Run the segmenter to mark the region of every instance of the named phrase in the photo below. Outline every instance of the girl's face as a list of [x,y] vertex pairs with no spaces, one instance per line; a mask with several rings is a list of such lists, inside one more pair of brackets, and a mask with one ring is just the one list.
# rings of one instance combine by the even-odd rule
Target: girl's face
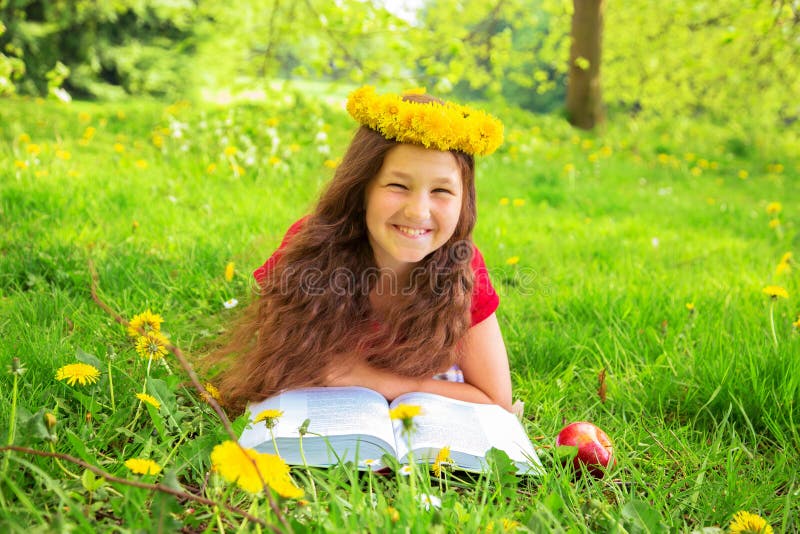
[[447,242],[455,231],[462,207],[463,189],[461,173],[454,156],[450,153],[408,144],[400,144],[389,151],[385,157],[382,167],[366,188],[366,222],[368,238],[373,251],[378,268],[388,268],[399,274],[407,274],[415,264]]

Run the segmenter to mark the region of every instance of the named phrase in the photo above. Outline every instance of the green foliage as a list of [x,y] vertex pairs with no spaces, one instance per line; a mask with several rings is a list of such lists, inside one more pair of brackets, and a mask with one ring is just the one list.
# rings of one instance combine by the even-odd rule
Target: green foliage
[[[198,11],[193,2],[162,0],[117,0],[110,2],[95,0],[66,1],[62,0],[14,1],[3,0],[0,8],[8,32],[0,37],[0,44],[25,63],[25,76],[18,81],[22,93],[46,95],[62,80],[68,92],[80,96],[115,98],[131,93],[173,96],[184,89],[187,76],[186,55],[193,49],[192,26]],[[0,69],[4,61],[0,57]]]
[[[776,531],[795,531],[800,408],[798,269],[776,273],[776,264],[785,252],[798,252],[800,200],[794,183],[800,170],[800,140],[796,131],[726,127],[676,116],[668,122],[612,121],[602,136],[575,135],[562,120],[499,106],[493,110],[507,125],[507,142],[496,154],[477,163],[480,220],[474,232],[502,301],[498,314],[510,356],[516,397],[526,401],[525,425],[548,472],[541,479],[515,477],[501,454],[492,453],[490,472],[478,478],[448,471],[439,479],[418,468],[413,489],[408,478],[357,472],[351,465],[291,470],[308,503],[282,499],[277,506],[294,531],[462,532],[629,532],[688,531],[727,526],[737,509],[765,516]],[[261,102],[226,106],[132,100],[118,103],[54,102],[16,98],[0,108],[0,252],[0,360],[16,373],[0,375],[0,438],[17,421],[15,444],[68,454],[124,480],[161,484],[249,511],[285,531],[264,497],[245,494],[209,471],[209,452],[226,437],[214,412],[193,389],[173,356],[149,366],[138,356],[124,330],[90,298],[89,257],[97,267],[100,297],[127,318],[148,308],[164,315],[168,337],[190,355],[203,354],[235,316],[222,303],[235,296],[245,306],[253,268],[271,253],[289,224],[308,211],[355,127],[335,97],[330,105],[310,94],[328,94],[324,87],[305,86],[297,93],[287,85]],[[0,531],[146,529],[155,523],[169,531],[256,530],[233,512],[109,481],[65,460],[4,452],[0,483]],[[553,443],[564,422],[589,419],[613,438],[619,463],[604,479],[576,478]],[[96,366],[102,375],[95,384],[70,386],[53,378],[58,367],[79,361]],[[158,475],[134,475],[123,463],[130,458],[149,458],[165,467]],[[773,302],[760,290],[769,283],[784,286],[791,297]],[[597,374],[606,369],[607,401],[597,397]],[[441,499],[441,508],[421,505],[422,492]],[[143,391],[160,401],[158,409],[135,398]],[[226,282],[223,272],[231,260],[237,265],[234,279]],[[773,305],[778,345],[774,345],[768,316]]]
[[[1,1],[0,8],[7,31],[0,34],[0,94],[11,92],[16,84],[25,93],[45,95],[62,78],[69,93],[115,99],[127,93],[171,96],[223,89],[234,92],[255,89],[273,79],[331,79],[351,84],[376,83],[401,88],[419,84],[438,94],[509,103],[532,111],[551,112],[562,108],[566,92],[572,1],[562,0],[486,2],[482,0],[428,0],[411,16],[400,17],[393,2],[336,1],[212,0],[201,2],[159,0]],[[795,3],[758,0],[743,5],[733,0],[701,3],[685,0],[659,5],[637,0],[606,7],[601,78],[603,99],[613,112],[665,116],[705,116],[730,122],[772,125],[796,122],[800,114],[795,95],[800,93],[800,73],[796,58],[800,50],[800,15]],[[60,61],[69,71],[53,71]]]
[[[25,74],[25,63],[14,54],[15,50],[13,46],[6,45],[0,53],[0,96],[5,96],[16,93],[15,81]],[[7,29],[2,20],[0,20],[0,38],[6,33]],[[7,53],[12,55],[5,55]]]
[[701,2],[682,0],[648,9],[640,2],[625,2],[606,9],[605,46],[602,70],[604,97],[611,106],[665,116],[680,114],[691,116],[702,114],[737,122],[744,116],[749,120],[760,120],[773,125],[780,121],[792,122],[800,119],[800,106],[794,95],[800,93],[800,63],[796,60],[800,49],[800,14],[796,2],[775,2],[760,0],[744,3],[736,1]]

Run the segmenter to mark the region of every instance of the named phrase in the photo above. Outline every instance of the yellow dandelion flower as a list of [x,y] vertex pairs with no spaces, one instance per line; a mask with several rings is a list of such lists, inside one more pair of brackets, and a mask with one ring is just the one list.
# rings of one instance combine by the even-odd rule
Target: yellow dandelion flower
[[18,141],[21,143],[28,143],[31,141],[31,137],[26,133],[23,133],[18,136]]
[[44,415],[45,425],[46,423],[47,428],[52,429],[56,426],[57,422],[57,418],[54,414],[50,412],[46,412]]
[[291,143],[293,144],[290,144],[288,148],[289,148],[290,152],[295,153],[299,152],[301,150],[301,146],[300,145],[296,143]]
[[119,143],[115,143],[113,146],[113,150],[118,153],[124,153],[125,151],[125,147],[123,144]]
[[566,163],[568,164],[565,164],[563,169],[564,173],[568,174],[573,173],[576,169],[575,165],[571,163]]
[[252,449],[243,449],[235,442],[229,440],[213,448],[211,455],[213,470],[220,474],[227,482],[235,483],[244,490],[250,493],[258,493],[263,490],[262,478],[264,483],[284,497],[291,498],[300,498],[303,494],[303,490],[297,487],[291,479],[289,466],[277,455],[258,452]]
[[771,214],[769,215],[780,213],[782,210],[782,204],[779,202],[771,202],[767,205],[766,210],[767,214]]
[[85,123],[90,121],[91,119],[91,115],[86,112],[80,112],[78,116],[80,122]]
[[164,144],[164,140],[162,136],[159,134],[153,134],[151,137],[152,144],[157,148],[162,148]]
[[399,404],[395,408],[391,409],[389,415],[392,420],[398,420],[402,422],[403,427],[407,432],[411,430],[413,426],[413,418],[421,414],[422,411],[420,406],[416,405]]
[[769,222],[769,227],[772,229],[778,228],[780,225],[780,220],[776,218],[775,219],[771,219]]
[[44,177],[49,175],[49,171],[47,170],[36,170],[33,174],[37,177]]
[[501,206],[505,206],[509,205],[510,201],[509,198],[505,197],[504,197],[500,199],[499,203]]
[[791,266],[789,262],[780,262],[777,266],[775,272],[776,276],[781,276],[779,275],[787,274],[791,272]]
[[521,207],[525,205],[525,199],[517,198],[515,198],[512,203],[513,206],[516,207]]
[[393,420],[404,420],[411,419],[421,414],[422,411],[420,406],[416,405],[399,404],[394,408],[390,410],[390,418]]
[[219,401],[221,400],[221,396],[218,388],[211,383],[207,382],[203,385],[206,391],[202,396],[205,401],[208,403],[209,397]]
[[16,169],[24,169],[28,168],[29,165],[27,161],[17,160],[15,160],[14,164]]
[[503,530],[506,532],[512,532],[518,529],[522,524],[517,521],[506,518],[503,518],[501,522],[502,522]]
[[233,164],[232,166],[231,164],[231,169],[236,177],[240,177],[245,175],[245,169],[237,164]]
[[780,286],[769,285],[763,288],[762,292],[768,295],[773,299],[782,298],[788,298],[789,296],[787,290]]
[[594,143],[591,139],[584,139],[581,143],[581,148],[585,150],[592,148]]
[[746,170],[743,169],[738,171],[738,177],[743,180],[746,180],[749,176],[749,172]]
[[227,157],[235,156],[238,151],[238,149],[234,146],[228,146],[223,150],[223,154]]
[[135,396],[141,401],[151,405],[157,409],[159,409],[161,404],[156,398],[152,396],[145,393],[137,393]]
[[96,132],[96,128],[92,127],[93,126],[88,126],[85,130],[83,134],[83,139],[87,141],[92,139],[94,136]]
[[691,162],[695,160],[696,159],[696,155],[693,153],[685,153],[684,156],[684,160],[688,162]]
[[135,166],[140,169],[147,169],[148,167],[148,162],[143,159],[139,159],[134,162]]
[[225,268],[224,276],[225,280],[229,282],[233,279],[235,272],[235,263],[233,262],[228,262]]
[[217,167],[218,166],[214,163],[211,163],[207,166],[206,171],[209,175],[210,174],[214,173],[216,171]]
[[690,302],[685,304],[686,309],[690,312],[694,312],[695,311],[695,307],[694,303]]
[[702,174],[702,170],[700,167],[696,166],[693,166],[690,171],[693,176],[699,176]]
[[56,152],[56,156],[57,158],[65,161],[70,160],[72,156],[70,152],[65,150],[57,150]]
[[784,168],[782,164],[768,164],[767,167],[767,171],[770,173],[774,173],[778,174],[782,173]]
[[450,454],[450,446],[445,446],[438,452],[433,464],[431,468],[434,474],[438,477],[442,477],[443,466],[450,465],[454,462]]
[[69,178],[70,177],[75,178],[80,177],[80,172],[74,169],[70,169],[67,174]]
[[269,164],[274,166],[279,164],[281,163],[281,159],[276,156],[273,156],[269,158],[268,162]]
[[[134,337],[142,335],[142,332],[160,332],[163,319],[159,314],[154,314],[148,309],[146,311],[136,315],[130,320],[127,330],[129,336]],[[135,222],[135,226],[138,227],[138,223]]]
[[161,466],[152,460],[141,458],[133,458],[125,461],[124,464],[129,470],[136,474],[147,475],[153,475],[157,474],[162,470]]
[[139,337],[136,342],[136,351],[143,359],[159,359],[166,355],[168,352],[167,346],[169,343],[168,339],[158,332],[151,331],[142,336]]
[[77,382],[81,385],[93,384],[97,382],[100,376],[100,371],[92,365],[81,363],[75,363],[66,365],[58,369],[55,376],[56,380],[66,380],[70,387]]
[[38,155],[41,153],[41,149],[40,145],[36,144],[27,144],[26,147],[26,152],[34,156]]
[[773,529],[761,516],[744,511],[738,511],[734,516],[729,527],[730,534],[773,534]]
[[337,159],[338,160],[326,159],[323,166],[333,169],[337,168],[339,164],[339,160]]
[[797,329],[800,330],[800,315],[798,315],[798,317],[796,321],[791,324]]
[[395,508],[390,506],[387,506],[386,511],[387,515],[392,522],[395,523],[400,520],[400,515],[399,511]]
[[513,256],[506,259],[506,264],[509,265],[513,265],[511,266],[518,264],[520,260],[519,256]]
[[277,420],[283,415],[283,411],[275,409],[265,409],[255,416],[252,423],[258,423],[263,421],[268,428],[273,428],[277,424]]
[[279,123],[279,119],[273,117],[266,120],[266,122],[267,126],[272,127],[274,127],[278,125]]

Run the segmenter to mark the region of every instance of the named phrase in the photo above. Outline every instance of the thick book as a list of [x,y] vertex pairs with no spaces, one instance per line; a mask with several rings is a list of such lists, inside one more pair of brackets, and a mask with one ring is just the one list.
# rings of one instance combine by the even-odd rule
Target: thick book
[[[344,462],[353,462],[362,467],[388,454],[402,463],[408,463],[411,454],[417,462],[433,462],[442,447],[449,447],[454,467],[466,471],[482,472],[487,464],[485,456],[492,447],[504,451],[515,464],[519,474],[542,474],[542,466],[530,440],[517,417],[496,405],[470,403],[430,393],[409,393],[399,396],[391,404],[378,392],[363,387],[317,387],[286,391],[276,396],[249,405],[250,421],[239,439],[240,445],[262,452],[277,453],[288,463],[294,465],[329,466]],[[410,447],[400,420],[391,420],[389,411],[400,404],[420,406],[422,412],[413,419],[414,427],[410,434]],[[283,412],[271,432],[263,421],[254,424],[255,417],[267,408]],[[300,429],[307,418],[310,422],[305,435],[301,438]],[[301,439],[305,462],[299,449]]]

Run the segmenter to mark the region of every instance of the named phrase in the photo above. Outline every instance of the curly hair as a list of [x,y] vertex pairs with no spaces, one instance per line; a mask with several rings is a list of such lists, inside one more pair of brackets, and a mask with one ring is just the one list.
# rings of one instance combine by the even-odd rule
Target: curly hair
[[[379,171],[388,152],[399,144],[362,125],[316,206],[259,285],[255,297],[219,347],[201,362],[206,371],[222,362],[222,370],[216,381],[227,406],[239,411],[249,401],[260,400],[286,389],[322,385],[328,370],[353,358],[362,359],[377,367],[408,376],[423,377],[443,370],[458,360],[459,342],[470,327],[470,306],[474,281],[471,263],[473,251],[471,237],[476,220],[473,156],[452,150],[464,186],[461,211],[455,231],[446,244],[429,254],[416,266],[408,287],[394,297],[391,310],[379,320],[370,306],[369,295],[377,281],[374,256],[368,240],[364,209],[366,188]],[[408,99],[423,102],[433,100],[428,95],[406,95]]]

